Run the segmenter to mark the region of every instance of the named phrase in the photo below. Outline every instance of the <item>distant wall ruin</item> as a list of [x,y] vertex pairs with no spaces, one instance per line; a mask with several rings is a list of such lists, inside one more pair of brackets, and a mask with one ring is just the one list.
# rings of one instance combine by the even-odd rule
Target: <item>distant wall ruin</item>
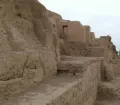
[[79,42],[85,42],[84,29],[81,23],[77,21],[66,21],[62,20],[61,22],[60,20],[61,33],[60,31],[61,35],[61,38],[67,40],[65,41]]
[[90,38],[90,33],[91,29],[90,26],[86,25],[84,26],[85,36],[85,42],[88,43],[90,42],[91,36]]
[[90,42],[93,43],[95,42],[95,36],[94,32],[90,32]]

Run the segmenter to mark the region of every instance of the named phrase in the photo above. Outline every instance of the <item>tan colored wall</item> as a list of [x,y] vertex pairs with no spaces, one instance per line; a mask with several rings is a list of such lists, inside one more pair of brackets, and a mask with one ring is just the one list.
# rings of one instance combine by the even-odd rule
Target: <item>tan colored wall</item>
[[85,42],[89,43],[90,41],[90,33],[91,29],[90,26],[86,25],[85,27],[84,25],[85,37]]
[[63,44],[60,48],[61,53],[60,51],[61,55],[75,56],[86,56],[89,51],[89,46],[91,46],[83,42],[68,42],[64,41],[64,46]]
[[48,17],[49,17],[51,21],[54,26],[53,27],[54,32],[55,31],[57,32],[55,32],[57,37],[58,37],[59,39],[62,34],[61,30],[62,31],[61,27],[62,29],[61,24],[62,16],[56,13],[49,10],[46,11],[48,12],[46,12]]
[[[0,17],[0,21],[4,21],[0,23],[0,52],[0,98],[4,96],[4,95],[8,95],[12,94],[16,92],[20,92],[28,88],[33,84],[41,82],[46,77],[56,75],[57,71],[57,64],[59,53],[59,40],[57,36],[60,36],[61,40],[61,45],[65,44],[62,38],[72,43],[68,43],[67,50],[68,54],[73,55],[81,56],[85,56],[90,51],[89,47],[85,42],[90,42],[90,36],[89,38],[90,31],[90,27],[87,26],[88,29],[84,30],[84,28],[80,22],[76,21],[64,21],[60,22],[61,16],[55,13],[51,12],[47,13],[47,9],[36,0],[28,0],[28,3],[24,0],[8,1],[0,0],[3,4],[1,10],[3,14]],[[79,65],[79,63],[84,61],[84,58],[83,61],[72,61],[70,65],[74,65],[73,68],[80,70],[85,70],[82,77],[73,79],[67,84],[70,79],[68,76],[67,80],[65,75],[65,82],[63,79],[63,84],[60,84],[61,81],[56,81],[56,79],[57,77],[52,80],[52,83],[56,82],[58,84],[53,86],[50,85],[42,90],[47,89],[43,92],[40,87],[41,93],[38,92],[33,95],[32,91],[28,96],[36,100],[32,101],[38,104],[43,102],[47,102],[46,104],[53,105],[60,105],[60,104],[64,105],[68,104],[71,105],[75,104],[78,105],[82,104],[87,105],[93,105],[96,98],[97,89],[98,83],[100,79],[100,62],[96,60],[88,65],[87,66],[88,62],[85,62],[85,66],[84,64]],[[105,48],[111,48],[108,40],[100,38],[100,42],[98,42],[100,46],[105,46]],[[105,51],[104,56],[111,59],[113,53],[109,49]],[[24,103],[23,105],[27,103],[31,104],[31,101],[25,101],[27,102],[19,101]],[[67,25],[66,29],[63,31],[63,25]],[[53,97],[53,95],[55,100],[47,101]],[[59,84],[61,85],[57,88],[55,87]],[[56,91],[59,87],[59,89],[63,91]],[[48,92],[45,97],[44,96],[45,92]],[[41,86],[46,86],[46,83]],[[58,29],[59,24],[61,28]],[[95,52],[96,54],[100,49]],[[41,98],[37,98],[41,95]],[[84,66],[86,68],[81,68]],[[49,84],[51,83],[51,78],[50,81]],[[43,96],[44,97],[45,100],[43,100]],[[48,91],[52,91],[49,93]],[[37,96],[36,98],[33,96]]]
[[88,43],[78,42],[64,42],[63,40],[64,44],[63,42],[61,47],[60,45],[60,51],[61,55],[76,56],[82,56],[97,57],[105,57],[106,60],[110,60],[114,58],[115,55],[114,55],[113,51],[107,48],[99,46],[94,46],[94,43],[93,45]]
[[62,20],[56,21],[58,22],[59,34],[59,38],[62,39],[66,40],[67,34],[67,32],[63,30],[64,25],[66,27],[68,27],[68,21],[66,20],[60,19]]
[[95,41],[96,45],[97,43],[99,47],[100,46],[114,51],[115,53],[116,51],[116,45],[115,47],[111,40],[111,37],[109,36],[101,36],[100,38],[96,38]]
[[81,22],[73,21],[72,22],[68,22],[68,24],[67,35],[68,33],[67,38],[68,41],[81,42],[85,42],[84,29],[82,25],[82,24],[79,23]]
[[104,55],[105,59],[110,60],[114,59],[113,58],[113,51],[109,49],[105,49]]
[[55,49],[56,59],[56,61],[59,61],[60,59],[59,44],[59,34],[58,36],[59,32],[57,21],[56,19],[49,17],[49,19],[51,23],[52,27],[53,39],[53,45]]
[[68,41],[79,42],[85,42],[84,29],[81,23],[77,21],[69,21],[61,20],[61,24],[60,22],[62,29],[61,30],[61,34],[62,38],[63,38]]
[[120,74],[120,60],[115,60],[111,63],[113,63],[114,70],[113,68],[114,71],[114,75],[116,76],[119,76]]
[[96,44],[97,42],[101,47],[108,48],[109,48],[109,43],[110,43],[108,39],[109,38],[103,37],[99,38],[96,40]]
[[50,76],[55,75],[57,71],[56,62],[56,52],[55,50],[57,46],[55,46],[57,42],[56,37],[53,32],[54,32],[52,24],[48,18],[46,11],[47,11],[45,7],[36,0],[28,0],[28,2],[25,1],[27,0],[19,0],[11,1],[11,0],[7,2],[3,0],[0,1],[2,3],[3,3],[1,11],[5,13],[2,17],[1,15],[0,21],[5,21],[2,23],[0,23],[0,36],[2,40],[0,40],[0,70],[0,95],[7,94],[12,94],[15,92],[19,92],[28,88],[32,85],[37,82],[41,82],[46,76]]
[[105,51],[103,47],[91,47],[89,50],[89,51],[86,56],[93,57],[104,57],[104,53]]
[[113,56],[113,51],[112,51],[109,49],[107,49],[103,47],[92,47],[90,48],[89,49],[89,50],[86,56],[93,57],[103,57],[107,60],[112,60],[114,55]]
[[115,46],[113,46],[113,43],[111,41],[111,37],[109,36],[101,36],[101,37],[95,40],[95,44],[99,47],[103,47],[104,49],[104,55],[105,59],[109,60],[114,59],[115,59],[116,53],[115,55],[116,51]]
[[47,15],[50,17],[58,20],[62,19],[62,16],[57,13],[53,12],[54,11],[47,10]]
[[94,42],[95,40],[95,36],[94,32],[90,32],[90,42]]

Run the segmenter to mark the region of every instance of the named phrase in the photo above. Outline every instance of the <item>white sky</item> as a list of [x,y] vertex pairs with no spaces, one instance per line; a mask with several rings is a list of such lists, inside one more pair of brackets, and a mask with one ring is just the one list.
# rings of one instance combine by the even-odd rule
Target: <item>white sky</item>
[[97,37],[105,35],[109,35],[108,34],[112,36],[112,40],[117,47],[117,49],[120,49],[120,41],[119,43],[120,35],[120,29],[119,31],[120,25],[120,0],[39,0],[44,6],[50,10],[51,10],[60,14],[64,19],[71,20],[77,20],[81,22],[83,25],[87,24],[91,26],[91,31],[94,31]]

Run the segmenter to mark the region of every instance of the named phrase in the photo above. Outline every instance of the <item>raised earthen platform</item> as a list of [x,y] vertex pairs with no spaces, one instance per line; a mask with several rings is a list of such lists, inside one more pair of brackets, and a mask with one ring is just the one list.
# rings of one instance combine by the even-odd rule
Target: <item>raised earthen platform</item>
[[[100,80],[100,63],[102,62],[102,58],[90,58],[78,57],[77,59],[72,57],[63,57],[58,65],[58,74],[57,76],[45,79],[43,82],[22,93],[12,96],[12,97],[5,100],[2,100],[2,105],[83,105],[81,104],[88,105],[93,105],[95,101],[97,93],[97,90],[98,84]],[[69,65],[73,68],[73,72],[71,72],[71,71],[68,65]],[[77,69],[77,75],[73,75],[74,71],[76,71]],[[67,70],[67,73],[63,73],[60,71],[64,71]],[[77,68],[74,68],[74,65],[79,65],[75,67]],[[81,69],[83,70],[85,71],[81,72]],[[69,58],[69,62],[67,61]],[[67,69],[64,69],[65,68]]]

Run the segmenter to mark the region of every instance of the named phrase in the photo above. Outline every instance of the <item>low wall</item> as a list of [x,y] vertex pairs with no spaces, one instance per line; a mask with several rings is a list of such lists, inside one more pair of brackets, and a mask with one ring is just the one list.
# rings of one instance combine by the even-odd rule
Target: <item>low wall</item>
[[74,56],[86,56],[89,52],[89,47],[93,46],[87,43],[79,42],[69,42],[65,41],[64,44],[63,42],[61,47],[60,45],[60,51],[61,55]]
[[[58,64],[58,75],[55,77],[50,78],[45,80],[39,85],[36,86],[24,93],[17,96],[14,96],[7,100],[6,99],[3,105],[26,105],[68,105],[93,105],[96,99],[97,89],[100,79],[100,65],[102,61],[102,59],[100,58],[90,58],[78,57],[77,60],[75,56],[75,58],[69,57],[67,57]],[[76,72],[77,70],[77,74],[75,77],[72,72]],[[72,71],[68,68],[72,68],[73,71]],[[64,72],[61,72],[62,71]]]
[[[64,59],[64,60],[59,66],[59,71],[63,70],[64,71],[69,71],[69,73],[73,73],[75,72],[82,76],[82,78],[78,80],[78,83],[71,88],[66,91],[62,96],[63,97],[58,97],[58,99],[53,102],[49,105],[60,105],[58,104],[57,104],[57,100],[62,100],[60,99],[65,98],[64,101],[66,102],[61,102],[62,105],[67,105],[64,103],[68,103],[70,105],[93,105],[95,101],[97,92],[97,88],[100,80],[101,79],[100,70],[102,68],[100,68],[102,60],[102,59],[93,58],[95,59],[80,57],[69,58],[69,57]],[[72,59],[71,61],[69,60]],[[72,68],[72,72],[71,70]]]
[[94,43],[89,43],[75,42],[71,42],[63,41],[63,42],[60,47],[61,55],[74,56],[79,56],[94,57],[103,57],[107,60],[111,60],[113,57],[113,51],[109,49],[103,48],[105,47],[101,47],[99,46],[95,47]]
[[91,47],[87,55],[87,56],[92,57],[104,57],[104,48],[100,47]]

